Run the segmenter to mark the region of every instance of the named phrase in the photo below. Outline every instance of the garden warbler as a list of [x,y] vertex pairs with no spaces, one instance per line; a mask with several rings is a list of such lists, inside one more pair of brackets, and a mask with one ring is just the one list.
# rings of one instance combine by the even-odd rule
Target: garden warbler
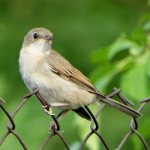
[[36,28],[29,31],[26,35],[24,39],[22,47],[20,51],[19,64],[20,68],[20,72],[25,83],[30,92],[33,92],[34,89],[38,89],[41,96],[52,108],[57,107],[63,110],[72,110],[76,112],[81,116],[89,120],[91,118],[87,111],[85,110],[84,106],[93,103],[97,101],[105,103],[110,105],[126,113],[131,116],[136,117],[140,115],[140,114],[131,108],[110,98],[106,97],[96,89],[89,79],[85,76],[68,61],[62,56],[52,48],[52,44],[53,34],[47,28],[39,27],[41,28]]

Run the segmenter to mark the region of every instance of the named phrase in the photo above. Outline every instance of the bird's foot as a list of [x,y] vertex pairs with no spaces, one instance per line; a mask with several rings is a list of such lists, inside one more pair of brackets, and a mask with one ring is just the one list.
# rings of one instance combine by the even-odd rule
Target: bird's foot
[[46,106],[42,106],[44,110],[45,113],[51,116],[55,114],[52,113],[52,107],[48,107],[46,104]]

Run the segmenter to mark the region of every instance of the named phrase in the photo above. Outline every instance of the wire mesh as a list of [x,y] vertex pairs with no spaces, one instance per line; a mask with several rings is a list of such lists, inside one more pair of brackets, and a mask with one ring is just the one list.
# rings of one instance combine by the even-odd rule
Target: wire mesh
[[[1,110],[7,117],[9,121],[10,122],[6,125],[7,131],[0,139],[0,145],[2,145],[8,136],[11,134],[16,138],[24,150],[28,150],[27,146],[26,145],[21,136],[15,131],[16,127],[16,125],[14,121],[14,118],[19,112],[32,95],[37,95],[38,99],[42,104],[47,111],[50,111],[50,105],[46,103],[46,102],[40,95],[37,89],[34,92],[29,94],[25,96],[19,105],[11,115],[7,110],[4,105],[5,104],[3,99],[1,97],[0,100],[0,106]],[[96,135],[99,139],[105,148],[107,150],[111,149],[108,147],[110,147],[107,143],[107,141],[103,138],[102,134],[98,132],[99,125],[97,120],[100,116],[102,111],[106,108],[106,104],[102,104],[98,109],[96,113],[94,115],[91,111],[88,107],[89,106],[85,106],[92,119],[90,127],[90,130],[83,140],[80,145],[79,150],[83,150],[88,141],[88,140],[92,135]],[[50,133],[45,139],[41,145],[39,149],[44,150],[45,148],[54,136],[58,136],[60,140],[63,144],[66,149],[70,150],[70,147],[66,139],[60,130],[59,119],[59,118],[65,111],[56,116],[52,114],[51,116],[53,120],[54,123],[51,127]],[[138,122],[136,118],[132,117],[131,118],[131,119],[129,127],[129,132],[125,135],[123,139],[121,139],[119,144],[116,149],[121,150],[126,143],[132,135],[136,135],[142,143],[145,150],[150,150],[149,146],[142,135],[138,130]],[[114,88],[113,92],[106,96],[106,97],[111,98],[115,96],[117,96],[120,100],[120,101],[126,105],[133,106],[133,104],[122,95],[120,89]],[[141,113],[142,110],[149,104],[150,100],[150,98],[143,99],[145,100],[140,101],[140,105],[138,109],[137,108],[137,112]]]

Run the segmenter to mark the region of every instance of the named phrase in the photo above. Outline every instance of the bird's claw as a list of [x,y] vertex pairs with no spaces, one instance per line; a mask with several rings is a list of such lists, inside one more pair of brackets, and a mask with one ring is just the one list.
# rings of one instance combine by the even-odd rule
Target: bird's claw
[[54,115],[52,112],[52,108],[47,106],[46,104],[46,106],[42,106],[44,110],[45,113],[52,116],[53,115]]

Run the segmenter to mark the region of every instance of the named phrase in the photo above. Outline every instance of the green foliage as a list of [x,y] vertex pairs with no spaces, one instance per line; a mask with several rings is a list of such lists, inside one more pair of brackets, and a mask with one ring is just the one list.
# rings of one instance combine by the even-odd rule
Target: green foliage
[[[146,1],[136,0],[129,1],[125,0],[77,0],[76,1],[64,0],[60,1],[56,0],[41,0],[23,1],[17,0],[13,1],[7,0],[1,0],[0,3],[0,62],[0,96],[6,100],[5,106],[9,112],[13,112],[27,92],[26,88],[21,79],[18,69],[18,58],[24,35],[32,28],[42,26],[49,28],[54,34],[54,38],[53,47],[66,57],[69,61],[87,75],[91,72],[91,79],[99,89],[107,93],[111,91],[114,86],[121,88],[124,95],[138,103],[139,100],[150,95],[149,87],[150,69],[149,70],[150,62],[149,45],[150,18]],[[46,137],[48,133],[48,125],[50,121],[49,117],[43,113],[39,103],[34,98],[28,102],[15,119],[18,134],[22,137],[24,141],[31,150],[37,149]],[[102,113],[101,120],[101,131],[113,150],[129,128],[129,119],[119,112],[109,107]],[[61,121],[61,129],[65,131],[63,134],[69,142],[72,148],[77,149],[78,145],[89,130],[89,123],[72,113],[68,113],[65,118]],[[0,149],[4,150],[15,149],[21,149],[19,144],[13,136],[9,136]],[[148,116],[144,116],[141,123],[140,131],[147,140],[150,139],[149,119]],[[100,142],[94,135],[86,146],[87,150],[94,148],[94,150],[101,148]],[[3,113],[0,110],[0,136],[5,132],[7,121]],[[48,148],[61,150],[63,149],[60,141],[56,138],[49,143]],[[131,139],[126,148],[129,149],[136,146],[140,143],[137,139]],[[89,61],[92,53],[92,62]],[[92,106],[93,112],[96,106]],[[137,27],[138,22],[142,25]],[[147,110],[146,115],[150,111]],[[140,23],[138,18],[141,18]]]
[[148,35],[147,35],[142,27],[140,29],[139,27],[130,35],[132,36],[128,36],[124,34],[120,35],[109,47],[102,49],[99,50],[93,54],[92,58],[93,62],[97,63],[99,65],[95,71],[91,74],[91,78],[93,79],[96,84],[98,88],[103,89],[103,90],[108,92],[112,90],[112,87],[117,87],[121,88],[125,95],[129,96],[128,97],[138,101],[143,98],[148,97],[150,92],[149,88],[150,84],[149,82],[150,80],[149,72],[150,60],[150,51]]
[[[128,97],[128,98],[139,106],[139,101],[150,96],[150,37],[149,33],[150,29],[150,22],[146,14],[146,20],[144,20],[140,26],[136,27],[130,35],[122,34],[109,46],[101,49],[93,53],[92,58],[93,63],[97,64],[97,68],[93,72],[91,75],[91,78],[99,89],[105,91],[104,93],[108,93],[112,91],[113,87],[118,87],[122,90],[123,94]],[[150,132],[150,128],[149,126],[150,120],[146,113],[150,113],[148,109],[144,115],[140,123],[140,127],[139,131],[147,141],[149,144],[150,135],[149,130]],[[143,146],[139,139],[135,136],[131,137],[132,145],[132,149],[139,150],[143,149]],[[102,125],[105,131],[106,125],[105,120],[108,121],[108,114],[106,114],[102,120]],[[127,144],[125,147],[130,150],[131,148],[127,147],[131,144]],[[118,119],[123,123],[124,120]],[[109,134],[104,132],[105,135]]]

